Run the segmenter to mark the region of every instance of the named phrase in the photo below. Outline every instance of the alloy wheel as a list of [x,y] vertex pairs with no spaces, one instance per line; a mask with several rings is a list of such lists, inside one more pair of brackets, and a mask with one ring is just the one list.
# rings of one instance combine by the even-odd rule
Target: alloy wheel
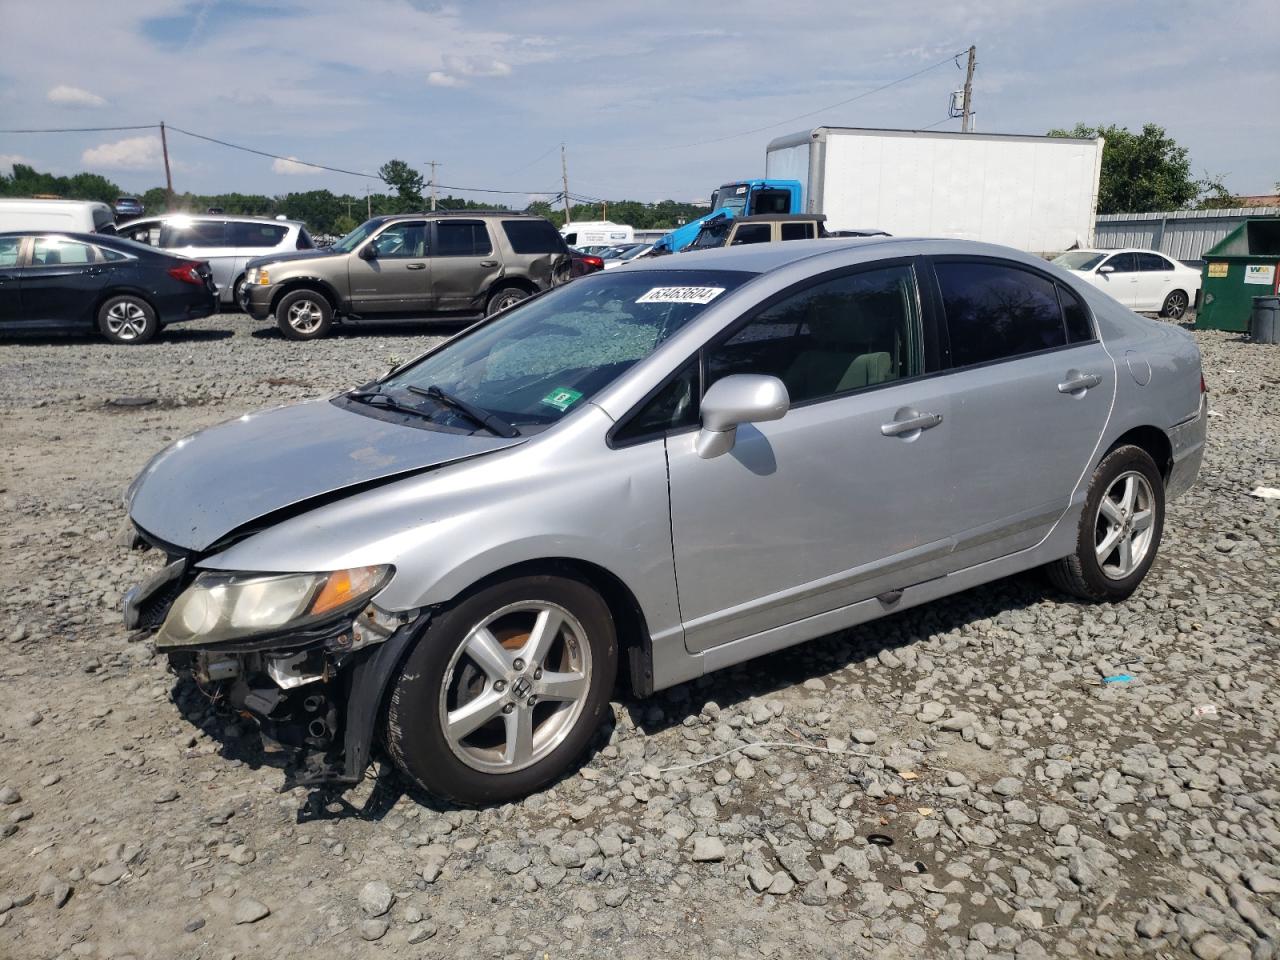
[[525,299],[523,295],[513,293],[502,296],[495,302],[495,312],[504,310]]
[[1175,291],[1168,296],[1165,306],[1165,315],[1172,319],[1178,319],[1182,317],[1187,308],[1188,303],[1186,295],[1179,291]]
[[145,311],[134,301],[121,301],[111,306],[106,313],[106,324],[111,335],[123,341],[132,341],[145,334],[147,326],[147,317]]
[[323,316],[320,306],[312,300],[304,299],[296,301],[288,307],[287,320],[290,327],[301,334],[310,334],[316,332],[322,324]]
[[1146,477],[1136,471],[1127,471],[1113,481],[1100,501],[1095,520],[1095,553],[1102,572],[1110,579],[1121,580],[1129,576],[1142,565],[1152,547],[1154,530],[1154,494]]
[[580,622],[564,608],[546,601],[529,600],[502,607],[474,626],[454,653],[445,672],[439,698],[440,721],[448,747],[466,765],[486,773],[511,773],[537,763],[556,749],[574,728],[587,700],[591,678],[591,650]]

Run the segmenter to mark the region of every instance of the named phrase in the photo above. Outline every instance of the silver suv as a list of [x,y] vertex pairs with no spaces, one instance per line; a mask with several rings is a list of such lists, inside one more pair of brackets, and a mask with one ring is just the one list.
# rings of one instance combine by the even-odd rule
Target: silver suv
[[243,216],[170,214],[132,221],[117,228],[118,235],[189,258],[209,262],[222,304],[233,305],[238,302],[248,261],[266,254],[314,249],[314,243],[300,221]]
[[259,320],[273,316],[285,336],[298,341],[325,336],[335,320],[488,316],[570,278],[570,251],[554,227],[544,218],[515,212],[466,210],[373,217],[327,249],[257,258],[250,265],[239,301],[242,308]]

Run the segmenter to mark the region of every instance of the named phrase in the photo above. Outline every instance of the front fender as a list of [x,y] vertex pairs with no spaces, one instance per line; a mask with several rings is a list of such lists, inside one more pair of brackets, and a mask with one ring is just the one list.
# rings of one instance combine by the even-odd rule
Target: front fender
[[270,306],[270,312],[274,314],[281,299],[288,293],[295,289],[302,288],[315,288],[321,290],[329,300],[336,312],[345,312],[349,305],[348,298],[342,295],[334,284],[326,278],[314,275],[304,275],[290,278],[279,283],[278,288],[272,295]]

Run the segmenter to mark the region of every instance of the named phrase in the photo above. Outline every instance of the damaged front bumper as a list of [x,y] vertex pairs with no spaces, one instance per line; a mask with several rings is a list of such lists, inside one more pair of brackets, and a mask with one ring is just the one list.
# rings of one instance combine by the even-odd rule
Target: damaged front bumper
[[[428,611],[388,612],[370,602],[357,612],[307,627],[210,644],[166,644],[163,633],[156,639],[156,651],[167,654],[174,671],[193,680],[209,698],[258,723],[264,752],[286,761],[292,782],[303,785],[358,783],[367,767],[385,692],[406,651],[428,622]],[[156,631],[194,575],[185,558],[173,558],[163,569],[125,595],[124,619],[128,628]]]

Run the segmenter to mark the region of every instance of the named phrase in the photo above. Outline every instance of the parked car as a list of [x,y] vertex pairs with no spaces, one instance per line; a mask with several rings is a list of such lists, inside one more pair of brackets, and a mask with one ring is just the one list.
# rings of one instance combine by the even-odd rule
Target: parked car
[[336,320],[489,316],[567,279],[570,271],[570,252],[553,226],[542,217],[505,211],[465,210],[373,217],[327,249],[300,254],[279,254],[256,259],[249,264],[240,306],[258,320],[273,316],[284,336],[300,341],[324,336]]
[[245,280],[247,264],[255,258],[265,255],[314,250],[314,244],[302,222],[255,217],[201,214],[171,214],[132,221],[118,228],[121,235],[166,251],[207,262],[212,270],[221,304],[236,306]]
[[117,221],[131,220],[142,216],[145,211],[144,205],[138,197],[120,197],[115,200],[114,211]]
[[645,243],[640,243],[618,249],[615,255],[604,258],[604,269],[611,269],[633,261],[648,254],[653,248],[653,244]]
[[1130,248],[1119,250],[1081,249],[1067,252],[1054,259],[1053,263],[1072,272],[1082,280],[1107,293],[1134,311],[1155,312],[1172,319],[1180,319],[1192,304],[1197,303],[1201,286],[1201,273],[1159,253],[1142,249]]
[[96,329],[110,342],[126,344],[146,343],[166,324],[208,316],[216,310],[215,290],[207,264],[165,254],[122,238],[100,234],[12,232],[0,234],[0,332],[23,332],[53,328],[85,333]]
[[1207,419],[1198,348],[1186,330],[1137,316],[1069,273],[1018,251],[968,241],[878,240],[780,243],[661,258],[582,278],[474,326],[379,380],[335,396],[242,417],[175,443],[152,458],[125,495],[137,541],[165,552],[164,568],[126,597],[127,626],[157,630],[154,643],[211,695],[255,716],[271,741],[295,746],[311,780],[359,781],[377,729],[398,766],[424,789],[470,803],[502,802],[540,788],[572,766],[597,731],[619,672],[637,695],[1046,563],[1057,586],[1090,601],[1121,601],[1139,587],[1158,551],[1166,502],[1187,490],[1199,471]]
[[0,202],[0,232],[23,231],[44,231],[112,234],[116,232],[115,215],[111,207],[104,203],[93,201],[2,198]]
[[584,252],[571,247],[569,253],[571,260],[570,277],[574,278],[587,275],[605,269],[605,262],[602,257]]
[[825,216],[808,214],[772,214],[740,217],[716,217],[705,221],[694,240],[685,247],[682,252],[690,252],[728,246],[821,238],[827,236],[824,225]]

